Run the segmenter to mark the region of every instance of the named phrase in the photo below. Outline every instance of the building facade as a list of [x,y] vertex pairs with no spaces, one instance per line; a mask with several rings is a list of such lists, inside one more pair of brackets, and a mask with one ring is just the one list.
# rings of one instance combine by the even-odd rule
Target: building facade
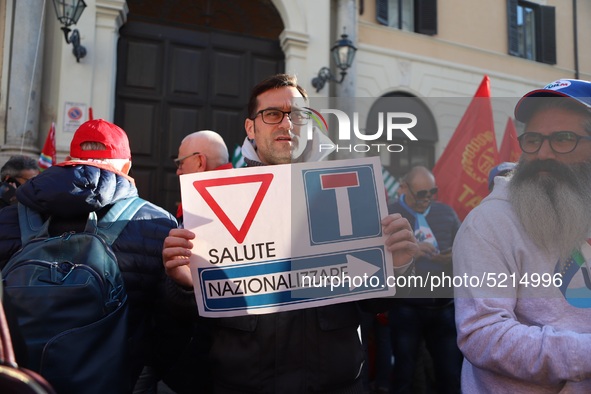
[[[397,177],[417,163],[432,167],[445,148],[462,115],[462,105],[473,96],[485,74],[490,77],[497,141],[501,140],[504,128],[516,99],[525,92],[560,78],[591,79],[591,23],[591,0],[507,0],[487,1],[435,0],[86,0],[87,6],[76,26],[87,55],[77,60],[72,53],[72,45],[66,43],[51,0],[0,0],[0,143],[0,164],[15,152],[38,156],[52,121],[56,123],[58,159],[65,159],[74,129],[91,115],[109,120],[123,127],[130,136],[134,164],[132,172],[142,196],[173,211],[178,197],[178,181],[171,158],[183,136],[198,129],[214,129],[224,136],[231,151],[244,139],[243,123],[249,89],[264,76],[283,71],[297,75],[300,83],[315,100],[339,96],[360,100],[370,108],[361,116],[360,127],[370,129],[372,120],[390,98],[411,98],[426,120],[418,132],[418,143],[405,145],[403,153],[380,153],[384,165]],[[343,83],[328,82],[318,93],[311,82],[321,68],[329,66],[338,76],[329,50],[344,32],[358,49]],[[446,99],[445,105],[435,105],[437,99]]]

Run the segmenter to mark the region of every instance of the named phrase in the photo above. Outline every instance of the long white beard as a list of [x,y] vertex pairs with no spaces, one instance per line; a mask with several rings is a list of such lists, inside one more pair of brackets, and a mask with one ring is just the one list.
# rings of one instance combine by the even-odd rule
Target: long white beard
[[579,248],[590,235],[591,227],[591,163],[566,165],[548,161],[541,163],[543,168],[552,172],[540,176],[534,168],[537,164],[528,163],[521,161],[515,172],[510,184],[510,201],[520,220],[526,232],[536,244],[548,252],[557,251],[561,261],[569,257],[574,249]]

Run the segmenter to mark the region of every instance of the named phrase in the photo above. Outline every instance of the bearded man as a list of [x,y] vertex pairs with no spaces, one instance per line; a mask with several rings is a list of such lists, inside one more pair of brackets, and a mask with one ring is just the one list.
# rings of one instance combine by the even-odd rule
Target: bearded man
[[465,357],[462,373],[462,391],[468,393],[574,393],[591,392],[591,247],[589,241],[591,227],[591,82],[579,80],[560,80],[528,93],[516,105],[515,118],[525,123],[524,133],[518,138],[523,153],[512,177],[496,177],[493,192],[467,216],[458,233],[453,248],[454,274],[467,279],[463,284],[455,289],[456,319],[459,346]]

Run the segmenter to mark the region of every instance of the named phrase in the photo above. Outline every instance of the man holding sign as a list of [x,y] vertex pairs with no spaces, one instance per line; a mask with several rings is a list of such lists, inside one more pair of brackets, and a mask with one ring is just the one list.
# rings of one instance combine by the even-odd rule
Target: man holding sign
[[[210,356],[213,370],[215,391],[223,393],[270,392],[293,393],[311,392],[326,393],[363,393],[360,375],[364,357],[357,331],[360,321],[359,306],[368,302],[359,301],[265,314],[217,318],[215,324],[213,344]],[[252,91],[248,107],[248,118],[244,121],[247,137],[242,148],[246,163],[251,167],[323,160],[328,153],[313,149],[326,137],[316,128],[310,141],[300,133],[300,127],[309,120],[310,113],[292,105],[295,100],[306,102],[307,94],[292,75],[278,74],[259,83]],[[180,286],[168,288],[180,299],[183,294],[187,302],[191,301],[194,312],[193,281],[189,267],[189,258],[192,254],[194,233],[185,229],[176,229],[171,231],[164,244],[163,256],[166,273]],[[409,270],[418,248],[408,221],[397,214],[386,216],[381,222],[382,232],[387,235],[384,247],[391,253],[396,274],[402,274]],[[326,179],[327,186],[335,179]]]

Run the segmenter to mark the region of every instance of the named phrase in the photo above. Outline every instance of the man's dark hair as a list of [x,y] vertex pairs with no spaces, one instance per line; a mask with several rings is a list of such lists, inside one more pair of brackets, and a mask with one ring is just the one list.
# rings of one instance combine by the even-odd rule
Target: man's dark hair
[[252,89],[247,108],[249,118],[252,119],[256,116],[256,110],[258,105],[257,98],[259,95],[269,90],[284,87],[295,87],[306,100],[308,95],[304,88],[297,84],[297,76],[286,74],[277,74],[267,78],[259,83]]
[[14,155],[8,160],[0,170],[0,178],[3,180],[7,178],[7,177],[11,178],[20,177],[22,171],[27,170],[40,170],[37,160],[27,156],[23,155]]

